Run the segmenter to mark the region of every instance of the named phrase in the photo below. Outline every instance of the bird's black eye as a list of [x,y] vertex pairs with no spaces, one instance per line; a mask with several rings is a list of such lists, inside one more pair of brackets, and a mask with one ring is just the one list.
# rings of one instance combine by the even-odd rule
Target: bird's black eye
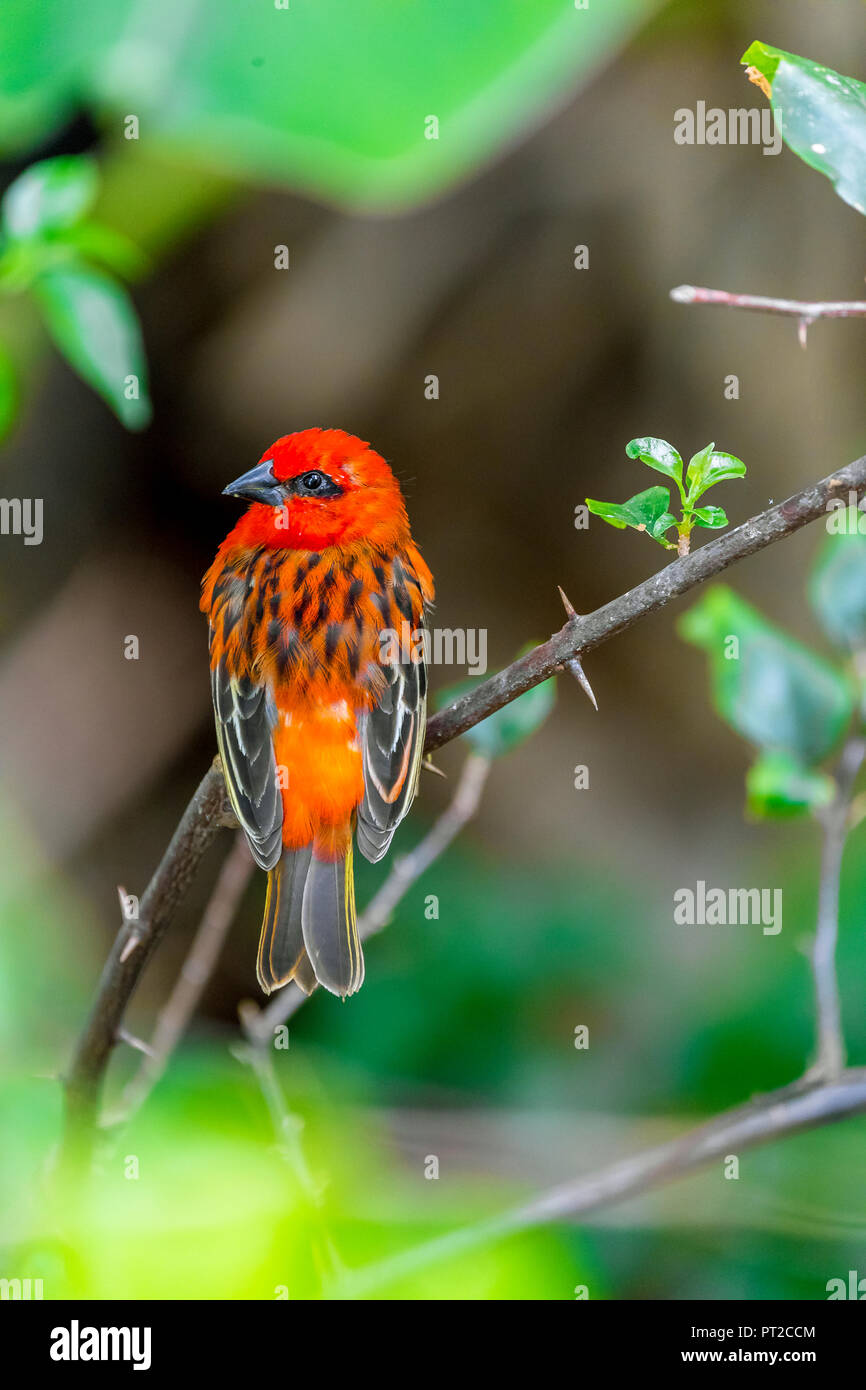
[[312,470],[293,479],[292,489],[297,496],[333,497],[341,494],[343,489],[328,475],[319,470]]

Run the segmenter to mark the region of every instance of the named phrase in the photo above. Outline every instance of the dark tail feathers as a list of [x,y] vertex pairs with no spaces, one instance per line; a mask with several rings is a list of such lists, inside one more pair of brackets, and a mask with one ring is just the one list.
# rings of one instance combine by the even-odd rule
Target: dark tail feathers
[[284,850],[280,862],[269,872],[266,905],[259,946],[257,973],[262,988],[267,994],[293,980],[309,995],[318,983],[341,998],[357,992],[364,979],[364,960],[356,925],[351,841],[345,858],[327,862],[314,857],[311,846],[300,850]]

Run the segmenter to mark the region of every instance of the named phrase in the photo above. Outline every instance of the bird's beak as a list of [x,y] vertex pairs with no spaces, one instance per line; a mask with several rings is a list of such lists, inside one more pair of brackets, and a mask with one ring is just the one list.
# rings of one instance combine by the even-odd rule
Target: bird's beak
[[223,494],[277,507],[284,505],[285,495],[273,475],[273,460],[269,458],[263,461],[224,488]]

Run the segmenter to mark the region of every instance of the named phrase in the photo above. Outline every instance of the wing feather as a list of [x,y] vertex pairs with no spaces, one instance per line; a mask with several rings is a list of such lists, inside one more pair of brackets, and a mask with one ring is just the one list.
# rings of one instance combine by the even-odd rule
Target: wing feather
[[356,838],[361,853],[371,862],[378,862],[387,851],[396,828],[407,813],[416,794],[425,737],[427,681],[424,660],[408,660],[382,664],[388,682],[376,707],[364,715],[360,723],[365,794],[358,811]]
[[253,857],[262,868],[270,870],[277,864],[281,856],[283,811],[272,739],[274,711],[265,686],[253,682],[248,676],[236,677],[230,676],[222,659],[211,671],[211,683],[218,745],[231,804],[244,831]]

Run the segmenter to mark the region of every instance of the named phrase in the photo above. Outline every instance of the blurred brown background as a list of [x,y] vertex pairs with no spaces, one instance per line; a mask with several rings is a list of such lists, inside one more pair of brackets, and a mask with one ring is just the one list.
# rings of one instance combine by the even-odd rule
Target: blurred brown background
[[[312,425],[339,425],[368,439],[395,465],[409,500],[413,529],[438,580],[437,624],[488,629],[490,670],[562,625],[557,583],[584,612],[623,591],[659,567],[664,555],[641,536],[573,525],[574,508],[587,494],[617,501],[649,483],[623,451],[633,435],[665,436],[686,456],[710,440],[745,459],[749,475],[722,498],[734,523],[862,452],[863,323],[816,324],[803,353],[792,320],[673,305],[667,292],[680,282],[802,298],[859,298],[864,293],[863,221],[786,149],[773,159],[754,146],[687,148],[673,143],[677,107],[763,105],[736,60],[756,36],[850,72],[866,72],[863,6],[802,0],[671,5],[547,123],[469,184],[423,210],[397,216],[350,216],[289,193],[250,190],[202,174],[201,202],[163,249],[147,198],[147,150],[124,148],[122,173],[108,174],[103,216],[133,236],[144,228],[157,268],[136,290],[153,374],[155,422],[141,437],[129,436],[55,356],[4,460],[4,494],[45,497],[45,544],[0,547],[3,636],[0,750],[4,779],[50,860],[70,867],[86,900],[91,926],[80,946],[97,969],[117,922],[116,882],[140,893],[177,817],[214,751],[198,581],[238,510],[219,491],[280,434]],[[542,734],[500,765],[472,836],[480,848],[523,864],[614,865],[625,845],[634,876],[651,866],[670,884],[693,880],[712,830],[715,844],[705,877],[748,855],[752,831],[741,818],[745,748],[710,715],[701,657],[677,639],[669,609],[592,655],[587,667],[601,706],[597,716],[574,685],[562,680],[557,714]],[[817,539],[807,533],[738,567],[730,582],[797,633],[818,640],[802,599],[803,569]],[[251,990],[261,884],[257,884],[207,1002],[212,1013],[230,1015],[240,988]],[[449,784],[427,777],[417,815],[429,819],[449,796]],[[48,150],[88,148],[95,135],[82,116]],[[148,990],[176,967],[181,931],[156,966]],[[589,764],[591,791],[573,790],[573,767]],[[274,245],[290,247],[291,270],[274,270]],[[140,660],[123,660],[125,635],[139,635]],[[184,916],[190,927],[208,885],[201,881]],[[587,244],[591,268],[573,269],[573,246]],[[739,376],[740,400],[723,398],[726,374]],[[462,753],[450,747],[437,760],[452,775]],[[424,378],[439,376],[440,400],[425,400]],[[434,671],[433,692],[464,673]]]

